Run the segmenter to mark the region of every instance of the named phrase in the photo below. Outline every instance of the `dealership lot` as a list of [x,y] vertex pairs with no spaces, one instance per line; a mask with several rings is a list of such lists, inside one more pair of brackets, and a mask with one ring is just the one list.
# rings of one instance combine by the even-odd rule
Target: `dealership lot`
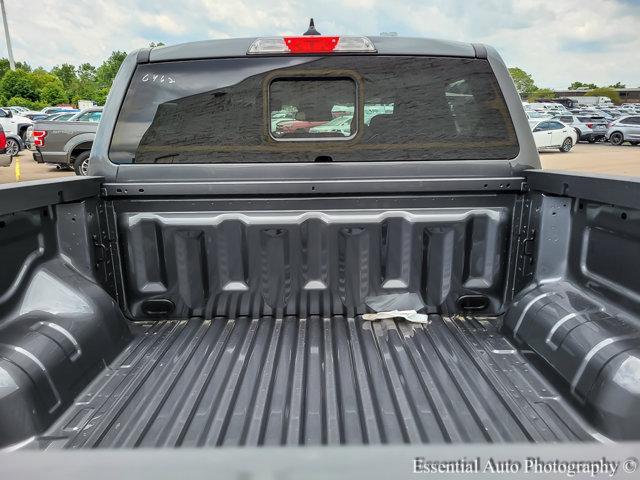
[[578,143],[568,154],[557,151],[542,152],[540,157],[543,169],[552,170],[561,170],[587,172],[617,175],[640,176],[640,146],[634,146],[627,144],[620,146],[613,146],[607,143],[590,144],[586,143]]
[[[620,146],[613,146],[607,143],[599,143],[595,144],[579,143],[568,154],[557,151],[541,152],[540,157],[544,169],[565,170],[635,176],[640,176],[640,146],[634,146],[627,144]],[[37,164],[33,160],[30,152],[22,151],[19,156],[20,181],[48,179],[74,175],[73,170],[58,170],[55,166],[44,164]],[[15,163],[8,167],[0,168],[0,183],[16,182],[16,171]]]

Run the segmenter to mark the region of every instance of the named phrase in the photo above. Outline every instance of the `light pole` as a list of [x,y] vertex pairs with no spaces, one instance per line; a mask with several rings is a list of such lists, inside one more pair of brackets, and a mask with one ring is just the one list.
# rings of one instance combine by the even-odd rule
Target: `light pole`
[[8,54],[9,61],[11,70],[15,70],[15,64],[13,55],[11,42],[9,30],[6,13],[5,9],[4,0],[0,0],[0,7],[3,19],[4,29],[7,46]]

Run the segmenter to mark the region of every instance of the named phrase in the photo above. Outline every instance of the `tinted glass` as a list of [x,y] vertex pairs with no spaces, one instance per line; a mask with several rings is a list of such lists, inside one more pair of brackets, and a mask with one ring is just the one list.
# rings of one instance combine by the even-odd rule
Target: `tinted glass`
[[539,123],[535,129],[540,131],[542,130],[546,130],[550,129],[550,122],[541,122],[540,125]]
[[571,116],[562,116],[564,117],[560,117],[561,122],[572,123],[573,120]]
[[549,122],[549,129],[553,129],[553,130],[557,129],[561,129],[565,127],[564,126],[562,123],[557,122],[553,121],[555,122]]
[[177,163],[312,162],[321,157],[337,161],[376,161],[454,159],[506,159],[515,157],[519,150],[513,124],[488,61],[472,59],[415,57],[353,56],[297,57],[292,56],[219,59],[139,65],[135,72],[117,122],[110,149],[110,160],[120,163]]

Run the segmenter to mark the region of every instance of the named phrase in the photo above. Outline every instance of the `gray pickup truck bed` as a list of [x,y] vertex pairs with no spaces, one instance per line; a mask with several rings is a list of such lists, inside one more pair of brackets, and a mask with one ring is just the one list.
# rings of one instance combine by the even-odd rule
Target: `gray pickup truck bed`
[[147,324],[125,351],[78,396],[66,413],[37,441],[40,447],[56,448],[218,446],[475,442],[575,441],[592,439],[592,432],[548,381],[533,368],[526,356],[495,330],[494,320],[450,319],[434,315],[429,325],[390,321],[368,322],[345,317],[298,319],[229,319],[170,321]]

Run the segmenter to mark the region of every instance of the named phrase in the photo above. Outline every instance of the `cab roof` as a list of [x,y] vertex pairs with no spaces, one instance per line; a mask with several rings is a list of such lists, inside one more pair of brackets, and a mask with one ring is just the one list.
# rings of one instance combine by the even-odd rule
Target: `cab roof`
[[[172,61],[208,58],[241,57],[246,55],[249,48],[254,41],[260,37],[211,40],[193,42],[169,46],[156,47],[149,49],[144,49],[139,52],[138,59],[139,63]],[[391,37],[367,36],[375,45],[378,55],[411,55],[442,56],[476,58],[487,58],[487,52],[483,45],[434,39],[405,37]]]

